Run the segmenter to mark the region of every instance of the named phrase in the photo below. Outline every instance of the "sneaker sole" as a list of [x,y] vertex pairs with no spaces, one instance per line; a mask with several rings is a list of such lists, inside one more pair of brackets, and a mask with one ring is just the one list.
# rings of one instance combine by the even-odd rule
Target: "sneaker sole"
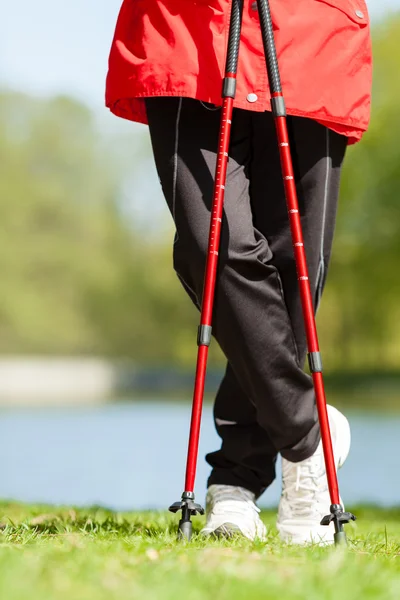
[[214,534],[218,537],[233,538],[231,537],[241,536],[245,537],[240,528],[234,524],[230,523],[224,523],[214,531]]
[[304,546],[312,545],[325,546],[333,545],[334,543],[333,531],[329,531],[325,526],[321,526],[307,532],[307,535],[302,534],[301,532],[295,533],[293,531],[289,534],[281,530],[279,531],[281,540],[289,545]]
[[209,535],[207,536],[213,535],[219,538],[230,538],[234,537],[239,536],[245,537],[240,528],[236,525],[232,523],[227,522],[222,524],[218,527],[216,529],[212,530],[203,529],[201,532],[204,535]]
[[238,525],[229,522],[225,522],[213,530],[205,528],[202,529],[200,533],[205,536],[213,536],[219,538],[231,539],[237,537],[245,538],[251,541],[258,539],[260,541],[266,541],[267,537],[267,530],[263,524],[263,530],[257,529],[255,535],[248,535],[244,533]]

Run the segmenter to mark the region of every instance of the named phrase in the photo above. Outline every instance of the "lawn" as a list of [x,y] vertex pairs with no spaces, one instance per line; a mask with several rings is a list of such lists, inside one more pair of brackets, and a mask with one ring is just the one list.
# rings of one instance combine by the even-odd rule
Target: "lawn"
[[[177,600],[181,598],[185,600],[250,600],[254,598],[284,600],[366,600],[371,599],[400,600],[400,509],[359,508],[355,511],[359,518],[355,525],[346,526],[350,543],[348,551],[314,547],[304,549],[285,546],[279,541],[274,525],[275,516],[273,511],[263,513],[263,518],[269,529],[268,541],[253,543],[240,539],[227,541],[205,540],[196,535],[190,544],[178,543],[175,536],[176,518],[168,513],[116,513],[98,508],[86,509],[60,508],[3,503],[0,507],[0,600]],[[196,531],[200,529],[201,519],[195,519]]]

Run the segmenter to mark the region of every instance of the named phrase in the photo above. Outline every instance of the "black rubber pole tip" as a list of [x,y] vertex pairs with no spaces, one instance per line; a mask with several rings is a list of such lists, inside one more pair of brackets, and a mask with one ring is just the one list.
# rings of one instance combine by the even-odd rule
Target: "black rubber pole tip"
[[190,541],[192,536],[192,523],[189,521],[182,521],[182,519],[179,523],[178,532],[178,540],[183,540]]
[[347,542],[347,540],[346,533],[343,531],[339,532],[336,532],[334,535],[334,541],[336,546],[340,546],[344,547],[348,545]]

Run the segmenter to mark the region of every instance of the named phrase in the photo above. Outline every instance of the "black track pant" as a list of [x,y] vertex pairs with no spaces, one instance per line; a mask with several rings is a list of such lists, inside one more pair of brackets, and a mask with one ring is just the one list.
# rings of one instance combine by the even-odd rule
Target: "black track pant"
[[[222,448],[206,457],[213,469],[208,483],[240,485],[259,495],[274,480],[276,453],[295,463],[306,458],[314,452],[319,441],[319,428],[311,377],[303,371],[307,351],[303,320],[273,119],[269,112],[260,113],[234,109],[223,218],[213,326],[213,333],[228,360],[227,369],[216,398],[214,414],[217,430],[222,439]],[[164,194],[176,226],[174,246],[174,267],[185,289],[198,307],[201,303],[221,110],[195,100],[178,98],[153,98],[146,101],[150,132],[156,165]],[[331,249],[341,168],[347,139],[308,119],[291,116],[288,121],[311,286],[317,306],[324,286]]]

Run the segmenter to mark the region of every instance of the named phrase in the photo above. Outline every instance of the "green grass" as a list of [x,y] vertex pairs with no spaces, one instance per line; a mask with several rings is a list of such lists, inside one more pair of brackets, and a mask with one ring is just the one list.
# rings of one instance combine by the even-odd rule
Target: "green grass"
[[[168,513],[117,513],[97,508],[80,510],[8,503],[0,505],[0,600],[179,600],[198,600],[202,599],[229,600],[275,599],[280,600],[366,600],[371,599],[400,600],[400,509],[360,508],[356,511],[359,519],[355,525],[346,526],[351,547],[346,551],[318,547],[302,548],[287,547],[278,540],[274,524],[275,516],[272,511],[263,513],[263,518],[270,529],[267,543],[253,543],[240,539],[228,541],[204,540],[196,535],[190,544],[177,543],[175,538],[176,518]],[[201,527],[201,519],[195,519],[196,532]]]

